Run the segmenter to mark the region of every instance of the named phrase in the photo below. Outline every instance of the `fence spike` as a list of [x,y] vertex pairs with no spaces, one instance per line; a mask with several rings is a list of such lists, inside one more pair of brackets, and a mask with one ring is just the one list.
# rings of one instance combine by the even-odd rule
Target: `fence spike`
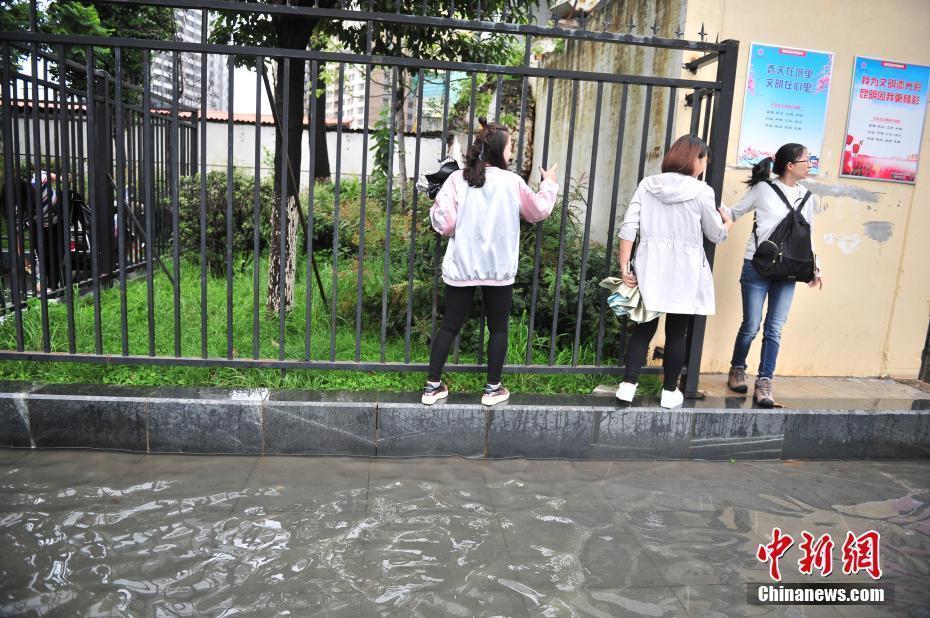
[[681,38],[684,34],[683,30],[681,25],[679,25],[676,30],[675,34],[677,38]]
[[699,35],[700,37],[702,42],[704,41],[707,35],[707,34],[704,27],[704,23],[702,22],[701,32],[700,30]]
[[633,21],[632,16],[630,16],[629,22],[627,26],[629,33],[633,33],[632,32],[636,25]]
[[653,31],[653,36],[656,36],[659,29],[657,22],[657,19],[651,27],[652,33]]

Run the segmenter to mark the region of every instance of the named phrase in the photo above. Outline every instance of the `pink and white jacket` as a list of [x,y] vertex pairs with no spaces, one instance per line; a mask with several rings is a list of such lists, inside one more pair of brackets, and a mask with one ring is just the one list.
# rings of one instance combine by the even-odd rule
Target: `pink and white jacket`
[[558,185],[555,181],[543,180],[538,193],[534,193],[518,174],[495,167],[486,167],[486,182],[481,188],[468,186],[461,170],[451,174],[436,197],[430,213],[432,227],[441,234],[450,238],[442,264],[443,281],[452,286],[501,286],[514,284],[519,258],[520,217],[531,223],[542,221],[552,212],[558,193]]

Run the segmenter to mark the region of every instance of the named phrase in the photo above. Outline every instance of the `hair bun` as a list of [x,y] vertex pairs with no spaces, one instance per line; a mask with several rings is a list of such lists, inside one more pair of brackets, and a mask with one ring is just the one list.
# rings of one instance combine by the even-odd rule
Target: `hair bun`
[[481,126],[486,128],[488,123],[486,117],[482,116],[478,117],[478,121]]

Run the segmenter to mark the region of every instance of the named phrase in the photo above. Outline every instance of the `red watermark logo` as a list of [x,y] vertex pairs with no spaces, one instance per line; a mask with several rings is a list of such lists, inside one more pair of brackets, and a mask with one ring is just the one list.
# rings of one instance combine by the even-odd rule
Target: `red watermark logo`
[[[876,531],[870,530],[858,536],[849,530],[841,548],[842,558],[842,573],[849,575],[864,571],[874,580],[880,579],[882,575],[880,563],[880,534]],[[829,533],[817,537],[803,530],[801,542],[797,545],[803,555],[798,561],[799,573],[810,576],[816,569],[823,578],[833,573],[833,551],[835,544]],[[755,556],[761,563],[768,563],[771,580],[781,582],[780,560],[794,544],[795,540],[791,535],[783,533],[780,528],[776,527],[772,530],[772,542],[759,545]]]

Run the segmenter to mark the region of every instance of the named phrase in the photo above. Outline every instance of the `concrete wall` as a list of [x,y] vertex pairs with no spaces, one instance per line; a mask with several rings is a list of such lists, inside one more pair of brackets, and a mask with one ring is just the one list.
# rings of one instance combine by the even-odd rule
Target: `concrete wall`
[[[835,62],[827,113],[821,172],[813,189],[844,193],[847,197],[822,196],[822,208],[815,218],[815,241],[824,266],[824,290],[819,292],[799,285],[783,337],[777,372],[782,375],[916,376],[930,316],[930,188],[930,130],[924,129],[916,185],[837,178],[844,141],[855,54],[930,65],[930,41],[925,32],[930,19],[930,3],[923,0],[828,0],[796,6],[797,10],[764,6],[754,0],[688,0],[686,31],[690,37],[704,24],[711,38],[740,40],[737,86],[728,151],[728,163],[733,164],[737,150],[750,43],[754,41],[835,52]],[[702,370],[726,371],[741,313],[738,276],[752,221],[748,218],[735,224],[730,240],[717,251],[715,273],[718,313],[708,321]],[[725,177],[724,202],[733,203],[743,194],[748,171],[729,167]],[[890,223],[892,235],[885,240],[870,231],[875,221]],[[760,350],[758,340],[750,352],[750,370],[754,372]],[[698,75],[710,79],[715,69],[710,66]],[[679,132],[687,131],[686,118],[680,118]],[[871,192],[878,201],[866,201]]]
[[[542,163],[546,126],[548,86],[553,83],[553,108],[549,125],[550,146],[548,164],[558,163],[560,178],[565,178],[569,133],[573,135],[571,173],[573,179],[590,178],[594,134],[597,85],[591,82],[580,82],[574,128],[570,123],[573,84],[567,80],[536,80],[531,81],[536,107],[533,153],[533,178],[538,180],[538,168]],[[542,66],[547,68],[672,77],[679,77],[682,52],[599,43],[580,43],[567,41],[563,52],[550,54],[543,59]],[[609,223],[620,119],[622,85],[604,84],[592,205],[592,241],[605,243]],[[635,32],[641,33],[654,23],[660,24],[660,36],[674,37],[673,31],[684,22],[684,0],[648,0],[644,2],[609,2],[597,13],[592,28],[602,29],[605,18],[609,18],[611,32],[626,32],[629,20],[638,25]],[[642,140],[646,86],[629,86],[624,138],[622,144],[617,216],[619,222],[636,185]],[[646,148],[646,175],[658,172],[664,147],[670,88],[655,88],[651,105]]]
[[[255,173],[255,126],[247,124],[233,124],[233,166],[249,174]],[[223,171],[227,170],[228,150],[228,125],[223,122],[207,122],[207,152],[206,161],[208,172],[216,170]],[[363,152],[363,133],[344,132],[342,136],[341,168],[343,176],[361,176]],[[263,177],[273,175],[273,165],[275,130],[274,126],[262,126],[260,138],[261,154],[259,160],[260,172]],[[441,152],[441,139],[437,137],[424,138],[420,146],[420,173],[435,171]],[[303,155],[301,165],[301,186],[306,189],[309,185],[309,136],[305,130],[302,139]],[[415,171],[416,136],[408,136],[405,141],[408,177],[413,178]],[[335,176],[337,133],[333,130],[327,132],[327,141],[332,172]],[[27,125],[21,118],[17,121],[21,141],[27,136],[32,140],[32,124]],[[373,169],[374,157],[370,149],[374,141],[369,133],[367,158],[369,174]],[[39,140],[44,155],[45,131],[45,122],[39,122]],[[22,156],[25,157],[25,141],[21,145]],[[456,138],[464,145],[464,136]],[[77,153],[77,146],[72,144],[72,151]],[[53,126],[51,134],[52,141],[55,135]],[[395,170],[398,164],[395,154]],[[86,131],[83,137],[86,145]]]

